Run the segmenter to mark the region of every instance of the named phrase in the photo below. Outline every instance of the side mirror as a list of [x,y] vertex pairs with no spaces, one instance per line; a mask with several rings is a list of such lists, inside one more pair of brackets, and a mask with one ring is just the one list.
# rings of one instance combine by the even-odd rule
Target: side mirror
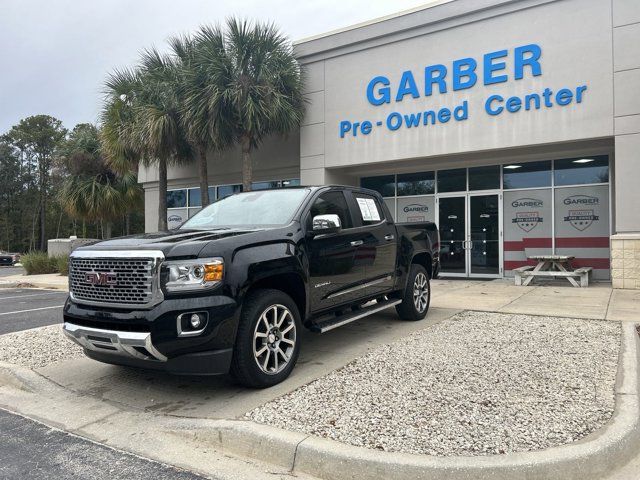
[[341,230],[341,222],[339,216],[334,214],[326,214],[324,215],[318,215],[313,217],[312,226],[312,231],[314,235],[337,233]]

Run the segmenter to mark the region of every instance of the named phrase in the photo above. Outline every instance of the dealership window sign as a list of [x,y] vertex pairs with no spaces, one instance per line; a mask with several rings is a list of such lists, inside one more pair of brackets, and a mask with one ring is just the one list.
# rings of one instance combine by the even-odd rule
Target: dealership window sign
[[[368,82],[365,92],[368,103],[376,107],[388,104],[396,105],[412,99],[429,98],[436,92],[442,94],[474,88],[478,84],[489,85],[506,83],[542,75],[542,48],[535,43],[514,48],[512,53],[513,65],[509,68],[507,62],[511,52],[507,49],[487,53],[479,59],[465,58],[455,60],[449,65],[438,64],[426,66],[417,76],[412,70],[404,71],[395,79],[384,76],[375,76]],[[416,109],[408,113],[392,111],[383,118],[346,119],[339,122],[339,138],[350,138],[370,135],[380,128],[390,131],[419,128],[432,125],[466,121],[473,117],[473,111],[467,99],[456,105],[444,105],[437,109],[423,110]],[[556,91],[546,88],[520,96],[511,96],[503,92],[487,96],[483,102],[483,110],[486,115],[496,116],[513,114],[557,106],[562,107],[583,102],[587,86],[581,85],[568,88],[561,88]]]

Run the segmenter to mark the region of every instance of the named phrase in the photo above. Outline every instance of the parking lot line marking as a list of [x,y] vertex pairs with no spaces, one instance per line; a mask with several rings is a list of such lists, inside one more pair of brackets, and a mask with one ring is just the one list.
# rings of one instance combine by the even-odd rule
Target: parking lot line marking
[[6,297],[0,296],[0,301],[3,300],[9,299],[24,298],[38,296],[56,295],[58,293],[67,293],[65,292],[52,292],[50,293],[35,294],[25,295],[10,296]]
[[22,313],[51,309],[57,308],[61,308],[65,305],[57,305],[59,306],[54,306],[44,307],[32,309],[9,312],[6,312],[0,313],[0,316]]

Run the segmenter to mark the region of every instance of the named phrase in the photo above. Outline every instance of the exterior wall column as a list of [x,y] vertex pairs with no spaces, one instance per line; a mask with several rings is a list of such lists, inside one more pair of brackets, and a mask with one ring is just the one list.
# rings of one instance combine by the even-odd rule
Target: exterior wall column
[[640,289],[640,101],[640,14],[640,2],[636,0],[612,0],[613,22],[614,113],[615,153],[614,187],[615,195],[615,203],[614,234],[611,238],[611,267],[612,283],[614,288]]
[[327,183],[325,176],[325,147],[324,142],[325,130],[325,87],[324,76],[325,61],[305,64],[307,82],[306,93],[308,102],[305,115],[300,130],[300,177],[302,185],[321,185]]

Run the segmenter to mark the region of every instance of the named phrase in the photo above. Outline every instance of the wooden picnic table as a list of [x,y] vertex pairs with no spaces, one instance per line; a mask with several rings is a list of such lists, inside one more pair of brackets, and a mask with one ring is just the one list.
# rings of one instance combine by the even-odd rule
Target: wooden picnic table
[[[588,286],[592,271],[592,267],[584,267],[574,270],[570,262],[576,257],[567,255],[534,255],[526,257],[530,260],[534,260],[538,262],[536,266],[526,266],[518,268],[514,270],[515,274],[516,285],[527,286],[533,281],[534,277],[564,277],[575,287],[584,287]],[[576,282],[576,277],[580,277],[580,283]]]

